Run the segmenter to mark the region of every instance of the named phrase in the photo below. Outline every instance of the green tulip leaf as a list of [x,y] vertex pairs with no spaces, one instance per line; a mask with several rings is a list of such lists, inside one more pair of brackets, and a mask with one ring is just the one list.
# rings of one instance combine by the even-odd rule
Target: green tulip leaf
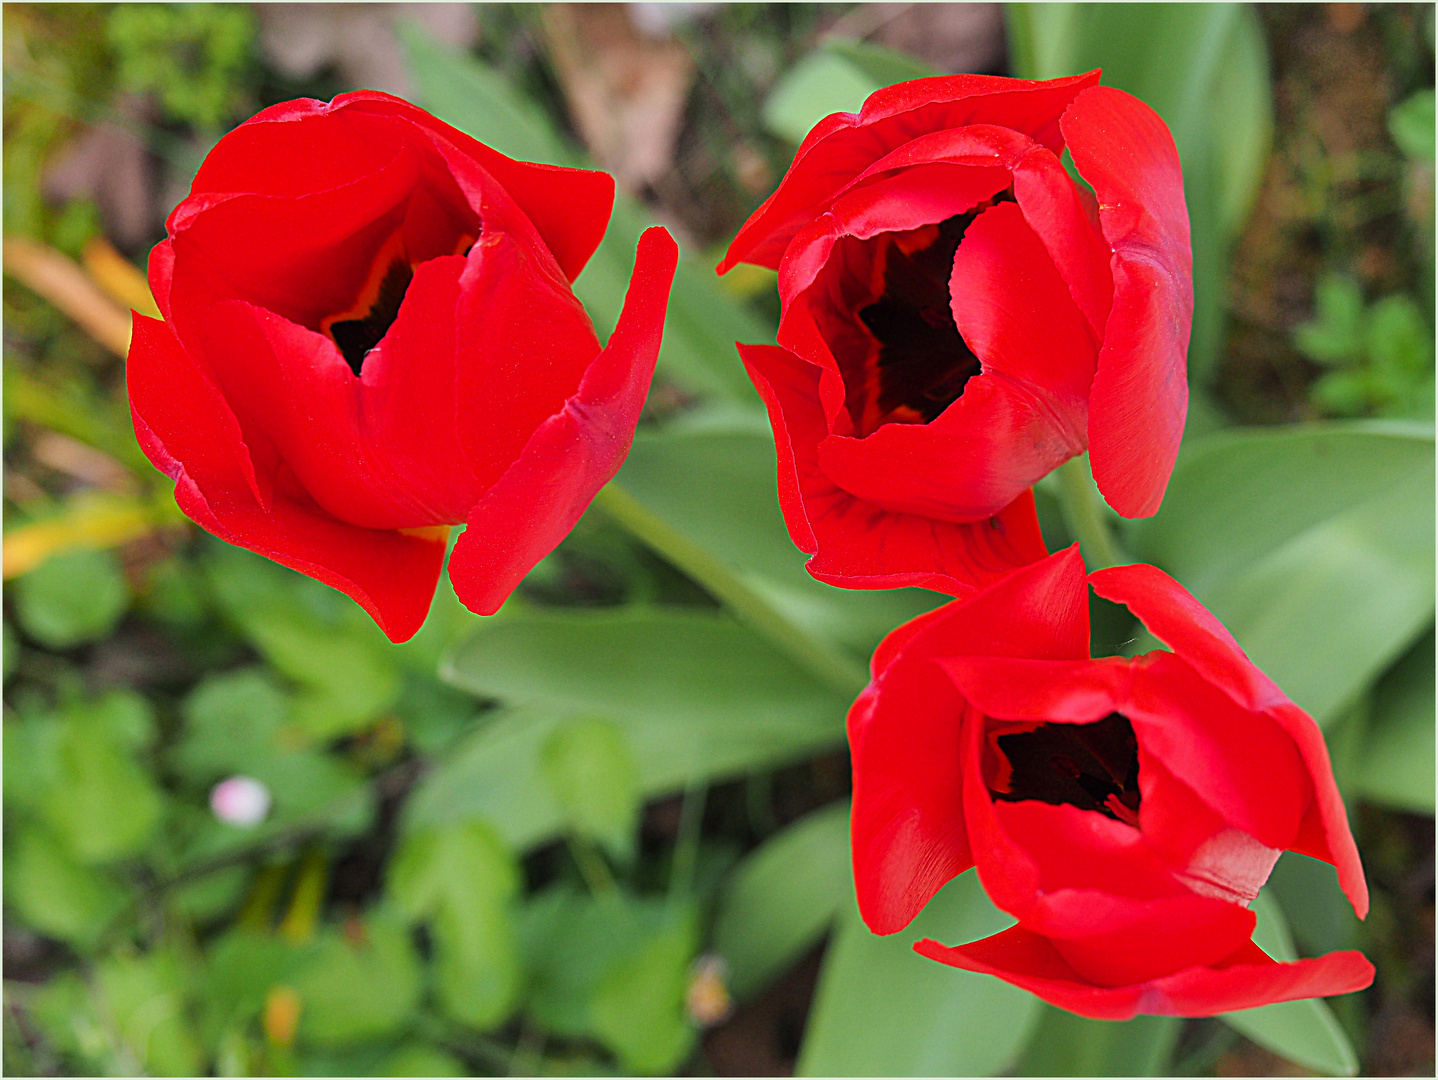
[[1171,572],[1228,627],[1254,662],[1321,724],[1328,724],[1401,654],[1432,619],[1434,607],[1434,455],[1432,429],[1410,424],[1358,422],[1220,433],[1184,446],[1159,515],[1127,528],[1128,551]]
[[989,902],[972,871],[947,884],[905,930],[885,938],[872,934],[863,923],[850,896],[827,949],[796,1070],[800,1075],[977,1076],[997,1074],[1015,1061],[1038,1014],[1038,998],[996,978],[956,969],[922,957],[911,949],[916,940],[927,937],[952,945],[997,933],[1013,922]]
[[721,897],[713,932],[713,950],[727,962],[730,992],[741,1001],[754,996],[819,941],[841,911],[852,889],[848,803],[839,803],[810,813],[768,839],[736,867]]

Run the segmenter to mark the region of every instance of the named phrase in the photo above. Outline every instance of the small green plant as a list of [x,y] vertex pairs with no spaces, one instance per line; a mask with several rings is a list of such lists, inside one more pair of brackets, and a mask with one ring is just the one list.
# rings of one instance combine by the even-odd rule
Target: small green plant
[[217,129],[239,109],[243,93],[242,77],[251,61],[255,22],[248,8],[238,5],[185,5],[119,4],[112,9],[107,26],[107,39],[115,54],[119,81],[125,88],[138,92],[155,92],[168,116],[204,129]]
[[1315,318],[1295,328],[1294,342],[1301,354],[1330,369],[1312,385],[1312,400],[1329,415],[1348,417],[1368,415],[1403,417],[1432,417],[1434,406],[1433,334],[1416,303],[1406,295],[1391,295],[1366,305],[1359,285],[1351,278],[1335,272],[1320,280],[1315,291]]

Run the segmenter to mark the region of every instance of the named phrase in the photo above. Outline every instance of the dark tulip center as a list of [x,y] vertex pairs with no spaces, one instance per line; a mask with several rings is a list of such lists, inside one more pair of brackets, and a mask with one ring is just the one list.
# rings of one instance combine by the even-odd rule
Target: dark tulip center
[[[345,311],[322,320],[320,329],[333,340],[353,373],[359,377],[366,357],[383,340],[397,318],[416,269],[424,259],[413,260],[407,247],[403,231],[394,233],[375,255],[368,274],[353,304]],[[474,242],[474,235],[461,235],[455,243],[454,253],[467,255]]]
[[1011,769],[1003,790],[992,790],[993,797],[1006,801],[1035,800],[1053,804],[1068,804],[1137,826],[1139,805],[1137,741],[1130,720],[1116,712],[1095,723],[1044,723],[1029,731],[997,736],[996,745]]
[[886,422],[929,423],[962,395],[968,380],[982,371],[981,363],[958,331],[951,308],[950,283],[956,252],[967,228],[982,211],[1001,201],[1014,201],[1011,193],[1003,192],[972,210],[911,232],[881,234],[873,268],[877,299],[856,311],[872,342],[865,361],[868,377],[862,380],[869,400],[848,403],[860,434],[865,436]]
[[403,256],[396,256],[389,263],[374,285],[362,295],[357,308],[367,304],[363,309],[345,313],[356,317],[338,317],[328,323],[328,332],[356,376],[360,375],[364,359],[382,340],[397,317],[407,289],[413,277],[413,269]]

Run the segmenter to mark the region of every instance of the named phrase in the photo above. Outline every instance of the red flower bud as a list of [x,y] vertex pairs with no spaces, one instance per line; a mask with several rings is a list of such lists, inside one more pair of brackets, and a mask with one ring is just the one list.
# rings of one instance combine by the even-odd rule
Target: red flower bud
[[[1193,306],[1189,228],[1177,153],[1163,120],[1137,100],[1091,74],[1042,82],[967,75],[911,81],[876,92],[857,114],[833,114],[810,131],[778,189],[740,230],[719,270],[743,261],[778,269],[782,313],[777,348],[740,347],[751,376],[768,406],[778,445],[784,508],[794,542],[815,556],[809,570],[823,581],[854,587],[924,584],[957,592],[991,579],[996,557],[1015,565],[1042,556],[1025,490],[1064,461],[1088,449],[1099,488],[1120,514],[1145,517],[1157,511],[1177,452],[1187,408],[1186,355]],[[1060,160],[1066,148],[1087,184],[1075,183]]]
[[848,722],[854,769],[853,858],[860,911],[877,934],[899,931],[953,877],[974,865],[986,891],[1018,924],[992,937],[953,948],[925,939],[916,950],[950,965],[999,976],[1065,1009],[1098,1019],[1127,1019],[1138,1013],[1202,1016],[1284,1000],[1350,992],[1370,985],[1374,968],[1352,950],[1280,965],[1250,940],[1256,918],[1248,908],[1284,849],[1335,864],[1340,885],[1361,918],[1368,909],[1367,885],[1317,725],[1250,662],[1221,624],[1168,575],[1146,564],[1111,568],[1087,576],[1095,592],[1128,608],[1172,649],[1131,658],[1089,658],[1088,595],[1076,545],[900,627],[881,643],[873,657],[873,681],[852,707]]
[[136,317],[127,379],[136,434],[150,461],[176,481],[176,499],[186,514],[214,534],[330,584],[359,601],[392,640],[406,640],[423,624],[443,563],[450,525],[467,524],[451,555],[450,572],[458,597],[476,612],[493,613],[531,567],[557,545],[626,456],[655,365],[677,249],[662,228],[644,234],[623,315],[604,348],[570,286],[603,236],[612,205],[613,181],[602,173],[512,161],[400,99],[366,90],[324,102],[297,99],[265,110],[224,137],[208,155],[150,259],[149,280],[165,321]]

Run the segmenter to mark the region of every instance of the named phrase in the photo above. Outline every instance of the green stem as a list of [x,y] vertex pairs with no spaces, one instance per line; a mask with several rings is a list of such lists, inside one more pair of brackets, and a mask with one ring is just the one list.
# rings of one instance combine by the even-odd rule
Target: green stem
[[740,620],[805,669],[843,695],[852,699],[868,683],[865,667],[814,636],[783,615],[744,582],[729,567],[644,507],[640,502],[613,481],[600,491],[593,502],[621,526],[705,588]]
[[668,891],[671,897],[685,897],[692,892],[703,816],[709,790],[701,783],[692,783],[686,789],[682,804],[678,834],[674,850]]
[[1086,454],[1071,459],[1059,467],[1056,473],[1059,484],[1059,500],[1064,520],[1073,536],[1078,540],[1086,566],[1092,571],[1119,565],[1128,561],[1111,532],[1105,517],[1105,505],[1090,475],[1088,458]]
[[568,845],[572,856],[592,896],[599,897],[613,893],[617,887],[607,864],[591,842],[585,838],[572,835],[568,839]]

